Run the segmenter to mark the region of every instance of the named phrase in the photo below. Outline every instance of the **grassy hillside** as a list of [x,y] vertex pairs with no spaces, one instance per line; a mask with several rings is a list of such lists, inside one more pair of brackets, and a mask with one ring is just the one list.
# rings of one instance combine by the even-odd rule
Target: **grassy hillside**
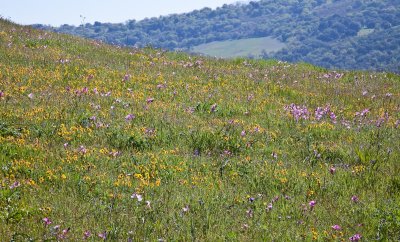
[[223,241],[350,240],[398,240],[400,236],[400,181],[399,114],[400,76],[368,72],[332,72],[306,64],[290,64],[273,61],[231,60],[217,60],[152,49],[133,49],[113,47],[101,43],[53,33],[46,33],[0,20],[0,234],[3,241],[100,240],[115,241]]
[[219,41],[209,43],[196,46],[191,49],[193,52],[213,56],[225,58],[238,57],[260,57],[264,52],[269,53],[275,52],[280,50],[285,47],[285,44],[275,39],[268,37],[262,38],[254,38],[237,40]]

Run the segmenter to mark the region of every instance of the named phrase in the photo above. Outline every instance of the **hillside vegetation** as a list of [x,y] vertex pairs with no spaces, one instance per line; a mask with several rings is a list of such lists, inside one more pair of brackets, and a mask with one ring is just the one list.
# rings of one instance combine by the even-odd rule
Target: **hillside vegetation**
[[201,45],[194,47],[191,51],[195,53],[204,54],[210,56],[227,58],[238,57],[244,57],[255,58],[267,53],[278,51],[285,47],[285,45],[279,41],[275,39],[268,37],[262,38],[253,38],[236,40],[222,41],[217,41]]
[[306,64],[291,64],[273,61],[240,59],[218,60],[149,48],[142,49],[114,47],[95,41],[19,26],[0,19],[0,233],[2,241],[102,241],[219,241],[360,240],[398,240],[400,236],[400,150],[399,113],[400,77],[396,75],[368,72],[334,72]]
[[[262,53],[263,49],[268,50],[260,57],[277,59],[293,62],[304,61],[329,68],[381,70],[400,72],[400,27],[400,1],[394,0],[368,0],[364,1],[356,0],[277,0],[262,0],[245,4],[225,5],[214,10],[207,8],[184,14],[176,14],[154,18],[150,18],[139,21],[130,20],[125,23],[104,23],[84,24],[76,26],[63,25],[53,30],[59,32],[68,33],[95,39],[114,44],[143,47],[149,45],[170,50],[181,49],[190,51],[197,46],[216,41],[224,41],[266,37],[277,39],[286,44],[286,48],[274,53],[269,53],[268,46],[260,46],[258,51],[249,51],[244,56],[255,53]],[[50,28],[40,24],[35,27]],[[361,37],[358,33],[365,33]],[[208,53],[207,49],[202,53]]]

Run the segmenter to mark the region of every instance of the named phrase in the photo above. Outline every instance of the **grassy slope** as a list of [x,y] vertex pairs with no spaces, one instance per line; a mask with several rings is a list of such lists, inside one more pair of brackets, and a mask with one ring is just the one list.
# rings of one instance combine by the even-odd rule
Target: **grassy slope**
[[269,53],[274,52],[280,50],[285,47],[285,44],[277,40],[270,37],[266,37],[262,38],[253,38],[237,40],[222,41],[218,41],[200,45],[193,47],[192,51],[197,53],[201,53],[206,55],[220,57],[224,58],[237,57],[246,57],[251,56],[258,57],[262,54],[263,50]]
[[[104,232],[109,240],[201,240],[300,240],[344,238],[360,233],[366,240],[399,238],[400,211],[399,146],[395,145],[400,138],[398,127],[400,78],[387,74],[345,72],[343,76],[304,64],[293,65],[271,61],[217,60],[154,50],[121,49],[68,36],[40,32],[0,20],[0,233],[3,240],[44,240],[68,238],[74,241],[82,239],[85,233],[97,241]],[[308,119],[295,120],[293,114],[284,107],[292,103],[308,106]],[[312,110],[327,105],[337,116],[336,124],[328,117],[317,120]],[[131,197],[133,193],[143,195],[143,201]],[[336,232],[330,227],[337,224],[343,228]],[[365,109],[370,111],[364,115],[355,115]],[[129,114],[136,115],[132,120],[126,120]],[[53,222],[46,225],[44,218]],[[377,128],[376,121],[383,121]]]

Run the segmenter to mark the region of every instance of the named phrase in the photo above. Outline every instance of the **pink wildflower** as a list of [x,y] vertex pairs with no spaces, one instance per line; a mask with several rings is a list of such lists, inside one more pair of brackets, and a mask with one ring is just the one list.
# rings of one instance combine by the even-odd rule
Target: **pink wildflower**
[[309,202],[309,205],[312,210],[315,206],[317,204],[315,203],[317,202],[313,200]]
[[341,230],[341,226],[336,224],[330,227],[332,228],[332,229],[337,231],[340,230]]
[[16,181],[10,186],[10,189],[13,189],[19,187],[21,185],[20,182]]
[[103,239],[104,241],[106,239],[107,233],[105,230],[103,233],[99,233],[98,236],[99,237]]
[[90,237],[91,237],[92,234],[91,233],[89,230],[86,230],[84,233],[84,237],[82,238],[87,239]]
[[362,236],[360,234],[356,234],[349,238],[350,241],[359,241],[360,240]]
[[47,217],[46,217],[42,219],[45,225],[49,225],[53,222]]
[[356,203],[359,202],[359,198],[355,195],[354,194],[351,198],[352,201]]
[[134,119],[135,117],[136,116],[132,114],[128,114],[125,118],[126,121],[130,121]]

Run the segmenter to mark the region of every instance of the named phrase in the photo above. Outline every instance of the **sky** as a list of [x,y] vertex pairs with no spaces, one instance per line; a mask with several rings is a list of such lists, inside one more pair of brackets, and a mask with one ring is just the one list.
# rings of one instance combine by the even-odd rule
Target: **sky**
[[0,16],[11,20],[16,23],[25,25],[34,24],[44,24],[54,26],[59,26],[63,24],[75,25],[79,25],[83,23],[93,23],[96,21],[102,22],[119,23],[134,19],[139,20],[149,17],[157,17],[174,13],[182,13],[205,7],[215,8],[227,4],[238,2],[238,0],[0,0]]

